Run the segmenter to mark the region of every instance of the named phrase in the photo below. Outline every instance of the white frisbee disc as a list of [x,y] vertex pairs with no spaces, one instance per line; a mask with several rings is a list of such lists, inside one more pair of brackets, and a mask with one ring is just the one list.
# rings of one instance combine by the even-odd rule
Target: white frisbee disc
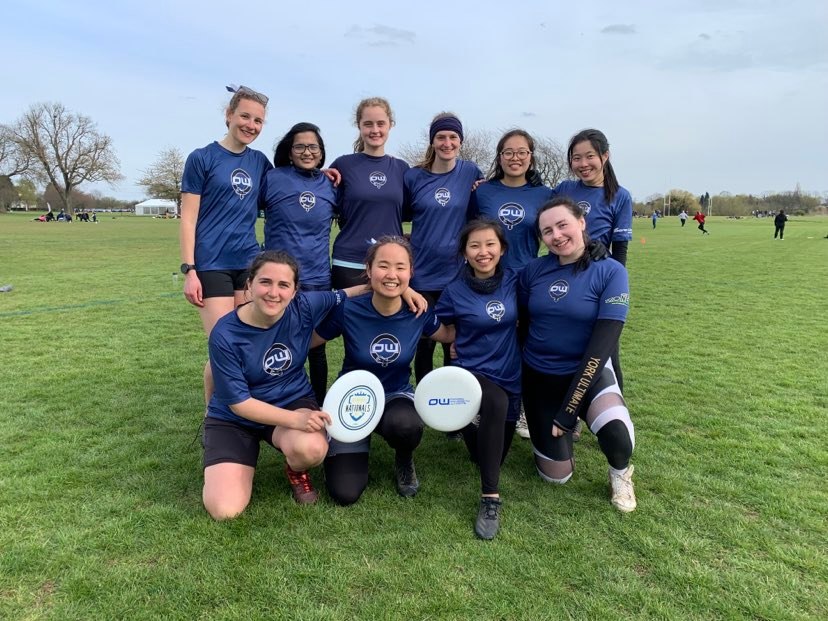
[[331,416],[332,423],[326,427],[331,437],[344,443],[352,443],[367,437],[376,427],[383,413],[385,402],[384,390],[378,378],[370,372],[362,370],[356,370],[347,373],[338,378],[327,392],[322,409]]
[[447,432],[461,429],[470,423],[478,413],[481,404],[482,390],[478,381],[469,371],[458,367],[447,366],[429,372],[417,385],[414,402],[416,410],[425,424],[434,429]]

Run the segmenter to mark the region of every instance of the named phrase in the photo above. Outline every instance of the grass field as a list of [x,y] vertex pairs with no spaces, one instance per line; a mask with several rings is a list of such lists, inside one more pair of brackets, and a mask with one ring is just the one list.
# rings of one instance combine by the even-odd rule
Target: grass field
[[[196,313],[179,295],[177,222],[129,217],[103,218],[99,224],[39,224],[22,215],[0,215],[0,283],[14,286],[0,301],[0,619],[828,619],[828,242],[827,218],[791,218],[783,242],[772,240],[772,221],[709,218],[710,237],[670,217],[652,231],[649,218],[637,220],[628,263],[632,282],[631,315],[621,343],[627,398],[636,427],[636,513],[622,516],[608,502],[606,462],[589,434],[576,447],[578,471],[564,488],[544,484],[535,474],[528,442],[516,439],[501,478],[504,508],[500,535],[492,542],[477,541],[472,532],[480,482],[463,446],[429,430],[415,457],[423,488],[414,500],[397,498],[392,481],[393,454],[381,441],[373,443],[371,483],[358,505],[338,509],[324,496],[316,507],[299,507],[291,500],[278,455],[263,449],[251,504],[243,517],[228,523],[212,523],[201,506],[201,373],[207,349]],[[332,377],[338,369],[339,347],[330,347]]]

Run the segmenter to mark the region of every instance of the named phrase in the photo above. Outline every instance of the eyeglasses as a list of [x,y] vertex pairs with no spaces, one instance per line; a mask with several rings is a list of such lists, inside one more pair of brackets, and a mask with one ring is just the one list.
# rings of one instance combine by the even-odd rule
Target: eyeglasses
[[506,159],[511,159],[516,156],[521,160],[525,159],[531,155],[532,151],[525,149],[515,150],[511,149],[507,149],[500,152],[500,155]]
[[313,154],[318,154],[320,151],[320,146],[317,144],[293,144],[292,149],[293,153],[299,155],[303,154],[306,150]]
[[226,86],[226,90],[232,93],[236,93],[259,103],[264,106],[267,106],[269,98],[265,95],[248,87],[242,85],[239,86],[231,85]]

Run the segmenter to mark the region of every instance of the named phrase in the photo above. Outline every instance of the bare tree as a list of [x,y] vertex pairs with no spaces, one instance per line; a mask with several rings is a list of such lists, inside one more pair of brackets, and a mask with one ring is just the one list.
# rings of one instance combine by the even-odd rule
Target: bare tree
[[9,176],[10,177],[26,173],[30,167],[30,156],[21,150],[10,128],[5,125],[0,125],[0,174]]
[[566,152],[562,146],[553,139],[546,137],[535,138],[535,154],[536,170],[546,186],[554,188],[562,181],[572,176],[568,165]]
[[168,147],[160,152],[156,160],[149,168],[144,170],[141,178],[137,181],[137,185],[144,187],[148,195],[152,198],[159,198],[175,200],[180,210],[181,198],[181,185],[185,161],[182,151],[175,147]]
[[32,106],[10,129],[11,136],[17,147],[31,162],[30,174],[53,185],[57,191],[62,205],[68,212],[72,213],[71,191],[82,183],[104,181],[113,183],[121,179],[118,159],[113,150],[111,137],[98,132],[96,125],[89,117],[68,111],[61,103],[40,103]]
[[[550,137],[535,138],[535,153],[536,169],[543,183],[550,187],[554,187],[561,181],[571,176],[567,163],[565,149]],[[476,163],[486,177],[492,170],[498,137],[493,131],[483,129],[466,132],[460,151],[460,158]],[[427,133],[423,132],[419,140],[415,143],[405,143],[397,150],[398,156],[414,166],[423,159],[429,143]]]
[[[472,161],[486,174],[492,163],[496,141],[494,134],[488,130],[471,130],[464,133],[464,138],[459,155],[460,159]],[[428,134],[424,130],[416,143],[404,143],[397,150],[397,156],[406,161],[412,166],[422,161],[429,145]]]

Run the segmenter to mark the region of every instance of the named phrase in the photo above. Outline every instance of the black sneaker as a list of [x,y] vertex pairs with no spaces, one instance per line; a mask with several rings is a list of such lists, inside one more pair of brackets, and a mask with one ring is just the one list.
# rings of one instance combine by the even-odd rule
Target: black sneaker
[[395,465],[396,488],[399,495],[403,497],[412,497],[416,495],[419,489],[419,483],[413,461],[413,458],[409,458],[406,462],[397,462]]
[[502,502],[499,498],[489,497],[482,497],[480,500],[480,506],[475,525],[475,532],[478,537],[485,540],[490,540],[495,537],[499,529],[499,513]]

